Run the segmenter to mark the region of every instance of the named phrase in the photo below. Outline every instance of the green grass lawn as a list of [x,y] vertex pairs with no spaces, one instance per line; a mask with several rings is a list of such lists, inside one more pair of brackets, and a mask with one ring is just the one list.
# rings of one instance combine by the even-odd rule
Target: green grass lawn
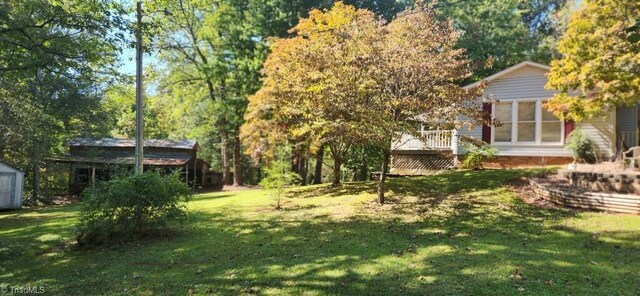
[[73,205],[0,213],[0,286],[44,286],[47,293],[72,295],[93,294],[125,295],[188,294],[248,294],[443,295],[640,295],[640,216],[538,209],[522,202],[503,185],[506,181],[527,174],[527,171],[455,171],[429,177],[390,179],[390,203],[383,206],[374,204],[374,183],[350,183],[337,188],[315,186],[295,189],[284,201],[284,210],[273,210],[274,200],[262,190],[199,194],[188,205],[191,215],[188,222],[167,238],[98,250],[79,250],[70,245],[79,205]]

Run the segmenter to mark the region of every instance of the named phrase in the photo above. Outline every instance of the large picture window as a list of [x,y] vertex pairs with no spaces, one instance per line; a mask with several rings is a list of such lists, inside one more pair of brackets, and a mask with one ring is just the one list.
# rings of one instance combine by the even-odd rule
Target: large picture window
[[543,107],[544,101],[540,99],[535,100],[503,101],[494,105],[494,118],[502,124],[493,128],[493,142],[497,143],[526,144],[562,144],[562,136],[563,124],[561,120]]

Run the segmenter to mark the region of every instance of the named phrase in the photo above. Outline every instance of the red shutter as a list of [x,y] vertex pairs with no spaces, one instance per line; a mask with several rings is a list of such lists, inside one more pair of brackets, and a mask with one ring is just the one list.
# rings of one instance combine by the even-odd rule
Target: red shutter
[[575,128],[575,124],[573,120],[567,120],[569,121],[565,121],[564,129],[565,141],[565,143],[567,139],[570,134]]
[[486,142],[487,143],[491,143],[491,124],[490,126],[491,120],[491,104],[489,103],[483,103],[483,123],[484,121],[482,128],[482,141]]

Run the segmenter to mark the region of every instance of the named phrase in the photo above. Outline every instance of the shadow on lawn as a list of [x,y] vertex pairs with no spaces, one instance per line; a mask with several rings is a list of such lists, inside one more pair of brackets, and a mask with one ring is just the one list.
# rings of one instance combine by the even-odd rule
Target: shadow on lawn
[[[393,211],[404,214],[411,203],[401,200],[400,195],[417,196],[416,205],[430,211],[453,209],[452,213],[430,216],[417,222],[405,222],[357,216],[346,220],[332,220],[326,217],[296,220],[285,216],[281,219],[243,218],[235,212],[195,213],[191,224],[182,234],[170,240],[92,252],[71,252],[53,261],[42,256],[32,258],[32,264],[15,264],[17,259],[6,257],[11,274],[0,278],[0,283],[18,285],[39,280],[52,286],[53,293],[71,291],[88,293],[127,288],[125,294],[187,294],[289,294],[394,295],[509,294],[519,293],[528,294],[636,294],[640,285],[640,247],[637,242],[640,232],[612,232],[597,235],[564,226],[560,227],[557,222],[573,216],[572,212],[538,209],[514,199],[501,203],[488,197],[496,192],[483,189],[496,189],[511,177],[511,173],[486,171],[481,174],[477,172],[460,172],[423,178],[390,180],[390,188],[396,197],[390,205]],[[352,190],[355,194],[371,189],[369,184],[348,184],[339,190]],[[36,271],[33,266],[43,266],[47,271]],[[297,197],[310,197],[305,190]],[[430,201],[435,196],[449,196]],[[25,238],[30,233],[20,231]],[[462,191],[470,194],[463,198]]]
[[[259,294],[275,289],[285,294],[311,293],[357,295],[388,294],[517,294],[520,288],[532,293],[549,292],[553,294],[573,293],[584,294],[609,294],[619,288],[638,287],[638,248],[634,241],[638,238],[638,232],[614,232],[606,235],[616,239],[616,243],[605,242],[592,234],[575,229],[561,229],[545,227],[543,222],[572,216],[571,212],[539,210],[518,202],[510,205],[509,215],[502,215],[485,210],[484,204],[472,202],[449,219],[420,223],[377,222],[361,218],[344,221],[328,221],[321,219],[310,221],[239,220],[218,216],[201,218],[230,227],[217,229],[216,234],[225,245],[217,248],[208,261],[187,256],[182,266],[161,277],[168,281],[186,271],[197,269],[193,282],[198,293]],[[187,249],[186,253],[197,253],[209,244],[204,244]]]
[[[451,194],[473,191],[498,188],[502,186],[506,182],[510,180],[523,175],[522,170],[463,170],[428,176],[404,177],[387,179],[387,186],[391,191],[391,195],[409,195],[421,197],[430,195],[434,193]],[[327,185],[296,189],[289,192],[289,197],[302,198],[308,198],[320,196],[328,196],[333,197],[347,195],[356,195],[362,193],[376,193],[377,185],[374,180],[367,182],[360,182],[346,183],[335,187]]]

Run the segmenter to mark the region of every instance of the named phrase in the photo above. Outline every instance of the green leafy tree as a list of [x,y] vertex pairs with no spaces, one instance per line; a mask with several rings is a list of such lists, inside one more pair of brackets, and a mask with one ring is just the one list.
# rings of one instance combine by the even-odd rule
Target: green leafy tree
[[0,158],[28,171],[28,187],[34,198],[40,198],[39,180],[44,159],[48,156],[63,151],[65,140],[78,135],[92,136],[105,133],[106,114],[100,102],[106,75],[114,74],[121,43],[124,39],[123,33],[127,25],[122,16],[125,11],[122,5],[108,1],[93,0],[85,1],[17,0],[0,3],[0,120]]
[[400,134],[409,134],[420,137],[417,127],[421,124],[434,129],[447,129],[469,127],[477,124],[479,120],[479,102],[473,99],[482,96],[483,85],[477,88],[465,89],[460,86],[459,82],[471,76],[473,68],[464,51],[456,47],[460,37],[451,20],[443,21],[439,20],[432,6],[418,4],[414,7],[404,11],[388,24],[380,27],[371,42],[366,44],[373,48],[371,55],[362,62],[367,70],[361,74],[369,79],[364,97],[372,99],[363,101],[359,110],[362,123],[359,124],[369,143],[378,146],[382,151],[383,159],[378,182],[378,200],[381,204],[385,202],[385,181],[392,148],[399,140]]
[[[265,79],[263,88],[250,98],[247,123],[256,126],[267,124],[274,127],[274,138],[283,134],[310,139],[327,145],[333,159],[333,184],[338,185],[341,180],[341,166],[348,157],[351,148],[357,145],[378,147],[383,157],[381,172],[387,172],[391,148],[398,135],[404,133],[417,134],[416,124],[422,124],[442,128],[470,125],[477,114],[477,106],[468,100],[481,94],[478,89],[463,89],[458,82],[470,76],[472,69],[462,50],[455,48],[459,35],[450,22],[439,22],[432,9],[423,5],[404,11],[388,24],[380,21],[369,11],[337,2],[331,10],[322,11],[314,10],[294,28],[295,37],[275,39],[264,67]],[[256,129],[248,125],[246,137],[249,145],[264,145],[264,139],[252,132]],[[379,201],[384,204],[385,174],[381,174],[378,186]],[[469,122],[458,121],[459,114],[468,115]]]
[[547,88],[561,90],[547,105],[547,108],[559,117],[578,121],[600,115],[615,106],[638,104],[640,97],[640,43],[631,41],[627,38],[632,34],[629,30],[635,23],[640,11],[640,2],[633,0],[591,0],[585,2],[583,6],[571,16],[566,33],[559,42],[558,51],[563,55],[561,59],[553,60]]
[[[111,136],[118,138],[135,138],[135,119],[136,115],[135,102],[135,86],[130,83],[125,84],[115,84],[106,88],[103,103],[105,111],[110,115],[110,120]],[[144,95],[144,135],[146,139],[153,138],[160,139],[168,137],[164,120],[169,115],[165,114],[170,109],[164,107],[155,95]]]
[[285,194],[286,188],[300,183],[301,177],[291,170],[291,165],[289,159],[291,155],[291,149],[289,145],[286,144],[279,146],[275,160],[269,163],[265,172],[267,176],[261,180],[260,185],[269,191],[271,196],[276,202],[275,209],[281,209],[281,201]]
[[464,82],[476,81],[529,58],[544,63],[551,59],[553,51],[549,45],[556,33],[557,27],[556,19],[557,13],[565,7],[566,0],[548,0],[532,1],[510,0],[477,0],[459,1],[452,0],[437,2],[436,7],[442,17],[453,19],[455,27],[463,33],[458,40],[458,47],[466,49],[467,55],[477,66],[473,74]]
[[[302,19],[293,31],[296,35],[289,38],[277,38],[273,40],[270,54],[265,63],[263,72],[265,76],[263,86],[250,100],[243,135],[248,146],[264,151],[261,155],[269,154],[273,155],[274,139],[291,137],[298,142],[318,143],[327,146],[333,160],[333,185],[339,185],[341,181],[341,168],[348,155],[351,146],[363,140],[359,118],[366,94],[360,91],[365,86],[370,77],[359,75],[361,69],[358,61],[368,49],[362,42],[369,40],[376,34],[377,21],[373,13],[337,2],[330,11],[311,10],[308,18]],[[263,130],[256,127],[267,126],[273,127]]]

